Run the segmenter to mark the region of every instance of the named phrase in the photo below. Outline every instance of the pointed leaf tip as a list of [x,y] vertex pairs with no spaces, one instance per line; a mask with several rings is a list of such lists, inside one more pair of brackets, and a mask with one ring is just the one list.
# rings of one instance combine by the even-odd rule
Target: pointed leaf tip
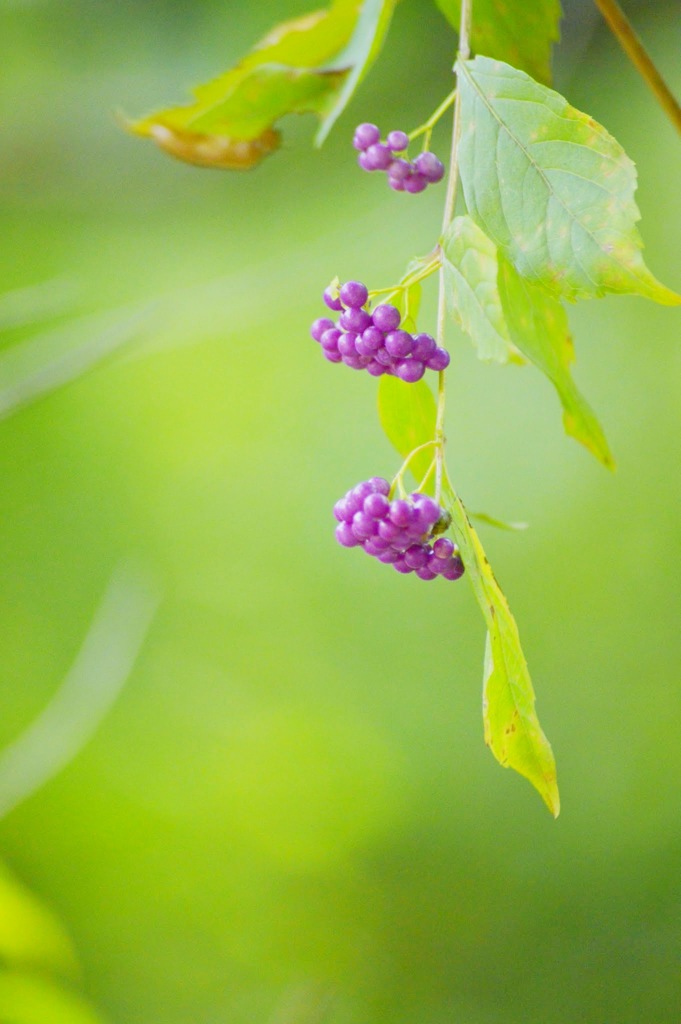
[[501,765],[512,768],[531,782],[554,817],[558,816],[560,805],[554,756],[550,745],[540,726],[535,709],[535,694],[521,645],[517,626],[504,595],[493,573],[477,534],[460,499],[448,488],[447,507],[452,517],[451,527],[488,630],[483,677],[483,717],[486,742]]

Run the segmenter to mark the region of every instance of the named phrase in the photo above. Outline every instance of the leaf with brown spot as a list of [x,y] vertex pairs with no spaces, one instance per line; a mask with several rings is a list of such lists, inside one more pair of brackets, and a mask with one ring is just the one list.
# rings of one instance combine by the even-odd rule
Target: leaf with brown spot
[[341,112],[381,48],[397,0],[337,0],[330,7],[281,24],[271,31],[235,68],[195,89],[192,104],[170,108],[126,124],[132,133],[153,139],[161,148],[177,158],[204,167],[248,169],[277,147],[278,135],[272,128],[285,114],[314,112],[322,121],[318,142],[323,138]]

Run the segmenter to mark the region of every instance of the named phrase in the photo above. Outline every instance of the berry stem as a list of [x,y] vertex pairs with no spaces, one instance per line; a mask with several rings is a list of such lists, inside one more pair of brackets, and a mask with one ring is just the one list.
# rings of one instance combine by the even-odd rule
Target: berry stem
[[[428,136],[428,142],[433,128],[450,106],[454,103],[456,95],[456,89],[453,89],[433,113],[426,121],[411,132],[408,137],[410,142],[424,134]],[[428,148],[428,144],[426,144],[425,148]]]
[[[454,106],[451,151],[441,237],[443,239],[454,215],[458,179],[458,151],[461,134],[461,108],[460,93],[454,89],[455,100]],[[445,371],[440,371],[438,375],[438,392],[435,440],[436,444],[436,477],[435,500],[439,502],[442,488],[445,437],[444,426],[446,399]],[[459,43],[457,60],[467,60],[470,54],[469,40],[472,10],[472,0],[462,0],[459,33]],[[437,324],[437,342],[440,347],[444,346],[446,314],[446,287],[444,265],[440,265]]]
[[[413,449],[406,458],[394,478],[391,485],[391,496],[396,485],[402,490],[402,479],[412,459],[415,455],[429,447],[436,446],[437,440],[431,440]],[[426,476],[430,475],[431,469]]]

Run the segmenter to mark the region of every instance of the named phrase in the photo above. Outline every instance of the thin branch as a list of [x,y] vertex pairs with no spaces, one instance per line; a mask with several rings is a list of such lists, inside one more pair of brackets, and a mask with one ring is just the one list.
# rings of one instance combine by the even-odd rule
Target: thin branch
[[150,582],[124,565],[113,574],[83,643],[63,682],[47,706],[25,731],[0,754],[0,819],[35,793],[73,759],[90,739],[120,693],[132,670],[158,606],[159,598]]
[[647,52],[637,34],[616,0],[594,0],[606,22],[626,54],[644,80],[675,127],[681,134],[681,106],[673,94]]

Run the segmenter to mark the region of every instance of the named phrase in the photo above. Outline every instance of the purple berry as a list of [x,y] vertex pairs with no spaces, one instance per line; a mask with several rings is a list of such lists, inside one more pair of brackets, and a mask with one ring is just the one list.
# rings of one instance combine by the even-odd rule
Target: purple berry
[[329,361],[333,363],[338,363],[342,361],[342,357],[339,352],[336,351],[323,349],[322,352],[323,356]]
[[343,307],[339,296],[334,296],[330,287],[323,292],[323,300],[329,309],[336,312],[341,311]]
[[340,300],[344,306],[359,309],[368,301],[368,291],[365,285],[357,281],[348,281],[340,289]]
[[367,481],[362,481],[353,488],[351,490],[350,494],[362,503],[370,495],[375,492],[371,480]]
[[364,150],[380,141],[380,131],[378,127],[371,123],[361,123],[355,130],[353,141],[353,146],[359,150]]
[[389,519],[380,520],[378,532],[380,536],[392,544],[401,531],[399,527]]
[[366,152],[360,152],[358,158],[358,163],[360,167],[364,170],[369,172],[374,171],[379,169],[374,166],[373,161],[369,158]]
[[359,542],[353,533],[350,524],[346,522],[342,522],[336,527],[335,534],[338,543],[345,547],[352,547],[357,546]]
[[427,364],[429,369],[439,372],[447,368],[450,362],[450,354],[443,348],[437,347],[432,356],[428,359]]
[[339,523],[340,522],[346,521],[347,507],[344,497],[336,502],[333,508],[333,514]]
[[370,326],[372,322],[369,313],[360,308],[347,308],[341,315],[339,319],[339,326],[345,330],[360,334]]
[[374,557],[376,557],[388,549],[387,543],[380,538],[376,537],[372,537],[364,542],[363,547],[366,553]]
[[445,169],[441,161],[432,152],[423,152],[414,159],[414,166],[417,172],[425,178],[428,183],[437,183],[444,177]]
[[413,172],[405,181],[405,190],[411,194],[415,194],[424,191],[428,183],[427,179],[422,175],[417,172]]
[[358,540],[363,541],[368,539],[376,534],[377,530],[377,526],[375,521],[363,511],[359,511],[354,516],[352,522],[352,531],[354,535]]
[[421,579],[426,581],[430,581],[436,578],[436,574],[430,567],[430,565],[426,565],[421,568],[416,570],[416,575]]
[[373,477],[368,482],[370,483],[373,489],[374,493],[379,493],[387,496],[390,491],[390,483],[385,478]]
[[396,560],[393,564],[394,569],[401,573],[406,574],[410,573],[414,571],[412,567],[408,565],[408,564],[403,557]]
[[457,580],[465,573],[464,565],[459,557],[455,557],[448,562],[445,569],[441,574],[446,580]]
[[408,565],[415,569],[420,569],[427,565],[429,557],[428,549],[422,545],[414,544],[405,551],[404,558]]
[[325,331],[335,327],[336,326],[333,321],[327,318],[317,318],[311,326],[310,331],[312,338],[319,343]]
[[342,334],[338,340],[337,346],[338,350],[343,357],[355,357],[358,355],[356,345],[357,335],[351,332]]
[[392,155],[389,149],[385,144],[377,143],[368,147],[364,153],[366,169],[375,170],[386,170],[392,160]]
[[341,336],[341,331],[334,327],[325,331],[321,338],[321,347],[327,351],[338,352],[338,342]]
[[411,353],[413,345],[413,341],[412,337],[408,332],[398,329],[388,333],[385,338],[385,347],[388,353],[393,357],[399,359],[403,358]]
[[429,497],[422,497],[417,506],[419,520],[427,530],[436,522],[439,518],[441,513],[441,509],[435,500]]
[[404,192],[405,188],[403,180],[394,178],[392,176],[388,176],[388,182],[389,186],[395,191],[400,192]]
[[384,343],[384,335],[382,331],[372,324],[363,331],[362,338],[363,343],[368,350],[375,353]]
[[375,492],[366,497],[364,502],[363,509],[365,513],[374,519],[384,519],[387,515],[390,509],[390,504],[385,495]]
[[406,500],[402,499],[396,499],[391,503],[389,516],[392,523],[399,528],[407,527],[411,521],[412,506]]
[[392,367],[394,360],[384,347],[380,347],[374,355],[374,359],[386,368]]
[[439,560],[448,560],[451,556],[454,550],[454,545],[451,540],[441,537],[433,543],[433,552],[435,557]]
[[366,369],[369,374],[375,377],[383,376],[387,372],[387,367],[384,366],[375,359],[371,359],[371,361],[367,364]]
[[406,133],[400,130],[394,130],[387,135],[386,144],[391,151],[396,152],[400,152],[408,148],[409,139]]
[[391,548],[389,548],[377,557],[379,561],[385,564],[393,564],[399,560],[401,556],[398,552]]
[[398,377],[406,383],[415,383],[423,377],[425,372],[425,365],[420,361],[413,358],[401,360],[396,367],[396,373]]
[[428,334],[423,333],[415,336],[412,354],[415,359],[425,362],[433,355],[436,349],[436,343],[434,338]]
[[391,305],[385,304],[381,304],[374,309],[372,313],[372,320],[374,325],[383,332],[386,333],[397,329],[401,321],[401,316],[398,309]]
[[357,356],[341,356],[343,364],[355,370],[361,370],[365,368],[365,365],[363,361],[363,357]]
[[412,165],[406,160],[402,158],[397,158],[392,161],[389,166],[388,169],[389,178],[399,182],[404,182],[409,177],[412,172]]

